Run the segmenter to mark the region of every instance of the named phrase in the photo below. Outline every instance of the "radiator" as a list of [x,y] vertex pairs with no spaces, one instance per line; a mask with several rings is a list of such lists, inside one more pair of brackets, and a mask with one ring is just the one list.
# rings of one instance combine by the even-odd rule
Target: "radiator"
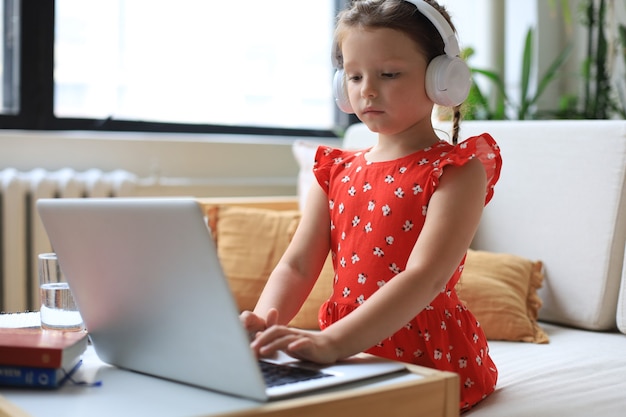
[[37,261],[37,254],[52,251],[47,235],[35,208],[36,201],[40,198],[99,197],[119,197],[135,195],[135,187],[137,180],[134,174],[120,170],[105,172],[95,169],[79,172],[69,169],[50,171],[40,169],[24,172],[9,168],[0,171],[0,312],[14,312],[39,310],[40,303],[39,299]]

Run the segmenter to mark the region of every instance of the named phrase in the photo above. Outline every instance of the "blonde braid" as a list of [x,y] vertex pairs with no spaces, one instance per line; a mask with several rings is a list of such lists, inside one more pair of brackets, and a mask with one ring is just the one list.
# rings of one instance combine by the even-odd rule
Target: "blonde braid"
[[460,128],[460,124],[462,116],[461,109],[461,105],[460,105],[453,107],[453,117],[452,138],[452,142],[455,146],[458,142]]

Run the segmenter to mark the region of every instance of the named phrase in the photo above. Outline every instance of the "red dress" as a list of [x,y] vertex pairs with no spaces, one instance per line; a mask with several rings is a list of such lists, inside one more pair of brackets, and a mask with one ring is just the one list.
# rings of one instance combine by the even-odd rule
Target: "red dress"
[[[449,165],[462,165],[472,158],[479,158],[486,170],[488,182],[486,191],[485,204],[490,200],[500,172],[501,162],[499,148],[491,136],[485,134],[469,139],[455,146],[444,141],[396,160],[370,163],[364,157],[365,151],[348,151],[321,146],[317,151],[314,170],[317,180],[328,195],[331,224],[331,246],[335,275],[332,296],[320,308],[319,325],[323,329],[345,316],[367,300],[369,296],[404,269],[410,253],[423,227],[430,198],[437,188],[445,167]],[[461,385],[461,410],[469,408],[494,391],[497,378],[497,370],[488,353],[487,340],[477,320],[458,298],[455,289],[463,268],[464,259],[442,291],[430,304],[400,330],[367,351],[372,354],[419,365],[459,373]]]

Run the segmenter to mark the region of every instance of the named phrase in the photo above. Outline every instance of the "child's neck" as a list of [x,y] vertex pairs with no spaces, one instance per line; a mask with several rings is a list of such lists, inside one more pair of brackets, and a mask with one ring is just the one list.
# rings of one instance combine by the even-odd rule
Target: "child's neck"
[[375,162],[388,161],[398,159],[438,143],[439,139],[433,131],[432,134],[416,136],[410,135],[397,135],[391,136],[379,134],[378,142],[370,150],[365,156],[369,162]]

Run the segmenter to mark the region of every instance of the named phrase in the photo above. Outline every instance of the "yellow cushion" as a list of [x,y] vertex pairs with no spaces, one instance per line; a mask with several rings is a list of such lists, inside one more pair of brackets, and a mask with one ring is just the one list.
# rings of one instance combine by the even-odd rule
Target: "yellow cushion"
[[[274,210],[257,208],[230,206],[218,206],[209,212],[210,224],[217,242],[218,254],[222,266],[238,305],[240,311],[253,309],[269,275],[280,259],[292,238],[300,219],[300,213],[296,210]],[[329,297],[332,286],[332,264],[327,260],[322,274],[302,308],[289,325],[306,329],[319,329],[317,316],[320,305]]]
[[537,293],[543,282],[543,264],[539,261],[534,262],[516,255],[469,250],[467,256],[465,266],[459,282],[456,287],[460,299],[464,302],[480,323],[488,339],[531,342],[538,343],[548,343],[548,336],[537,323],[537,316],[542,303]]

